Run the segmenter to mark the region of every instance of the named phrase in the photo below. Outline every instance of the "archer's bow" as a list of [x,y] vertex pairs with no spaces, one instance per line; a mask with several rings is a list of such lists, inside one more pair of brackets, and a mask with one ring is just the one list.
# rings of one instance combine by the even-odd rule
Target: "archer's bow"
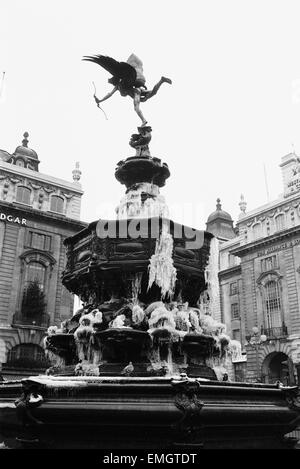
[[104,113],[106,120],[108,120],[107,116],[105,112],[101,107],[100,104],[100,100],[97,98],[96,93],[96,87],[94,82],[92,82],[94,89],[94,94],[93,96],[97,105],[98,108]]

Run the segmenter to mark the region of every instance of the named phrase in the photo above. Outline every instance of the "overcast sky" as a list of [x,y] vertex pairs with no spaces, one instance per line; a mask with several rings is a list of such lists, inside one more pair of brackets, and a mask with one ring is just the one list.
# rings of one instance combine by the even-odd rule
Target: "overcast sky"
[[81,61],[82,55],[103,54],[125,62],[133,51],[143,60],[148,89],[163,75],[173,78],[173,86],[163,85],[156,97],[142,105],[142,109],[153,130],[150,153],[168,163],[172,175],[161,191],[174,213],[175,220],[198,228],[204,228],[207,217],[215,208],[215,199],[220,196],[224,208],[237,220],[240,194],[244,194],[250,210],[267,202],[264,165],[266,170],[270,200],[277,198],[282,191],[280,164],[281,157],[295,149],[300,155],[300,1],[185,0],[116,1],[100,0],[0,0],[0,72],[5,71],[5,86],[0,105],[0,148],[12,152],[21,142],[24,131],[29,131],[29,144],[39,155],[41,172],[70,180],[76,160],[80,162],[84,194],[82,202],[82,219],[88,222],[112,214],[125,190],[114,178],[115,165],[119,160],[135,154],[128,143],[140,122],[133,110],[132,100],[116,94],[103,104],[108,120],[93,102],[92,80],[96,85],[99,98],[112,89],[107,80],[111,76],[97,64]]

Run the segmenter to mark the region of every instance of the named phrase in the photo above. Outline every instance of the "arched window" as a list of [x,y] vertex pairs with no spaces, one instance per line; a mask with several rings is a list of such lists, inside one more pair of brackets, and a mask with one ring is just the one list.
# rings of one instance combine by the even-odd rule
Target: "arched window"
[[284,215],[282,214],[280,214],[275,217],[275,227],[276,231],[278,231],[283,230],[285,226],[284,225]]
[[265,285],[265,324],[268,329],[279,327],[282,327],[282,320],[281,303],[279,287],[278,282],[274,280],[269,280]]
[[18,186],[17,189],[17,193],[16,198],[17,202],[19,202],[30,205],[30,199],[31,191],[29,188],[22,186]]
[[64,209],[64,200],[62,197],[58,196],[52,196],[51,199],[51,203],[50,210],[55,212],[62,213],[63,213]]
[[48,327],[49,323],[49,316],[47,312],[47,306],[49,299],[48,295],[51,276],[51,272],[56,261],[49,253],[41,252],[31,249],[23,253],[20,257],[22,263],[21,276],[19,283],[18,305],[17,310],[13,317],[13,324],[32,324],[33,322],[37,325],[44,327]]
[[253,235],[254,239],[257,239],[262,237],[262,227],[260,223],[255,223],[257,224],[253,225]]

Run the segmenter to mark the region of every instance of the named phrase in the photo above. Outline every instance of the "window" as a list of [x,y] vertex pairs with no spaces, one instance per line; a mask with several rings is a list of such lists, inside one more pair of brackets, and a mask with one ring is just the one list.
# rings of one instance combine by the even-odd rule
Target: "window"
[[262,227],[260,223],[255,223],[257,224],[253,225],[253,233],[254,239],[258,239],[258,238],[262,237]]
[[268,257],[261,260],[261,269],[263,272],[271,270],[275,268],[277,268],[277,256],[275,255]]
[[234,282],[230,284],[230,295],[234,295],[238,293],[238,286],[237,282]]
[[276,215],[275,222],[276,231],[279,231],[284,229],[284,216],[285,215],[281,214],[277,216]]
[[265,294],[266,298],[265,303],[266,309],[265,313],[265,317],[266,327],[269,328],[280,327],[282,326],[281,309],[281,304],[279,291],[278,284],[275,280],[269,280],[265,285]]
[[232,320],[239,319],[239,307],[238,303],[234,303],[232,304],[231,305],[231,318]]
[[30,199],[31,191],[29,188],[22,186],[18,186],[17,189],[17,193],[16,198],[17,202],[19,202],[30,205]]
[[29,234],[29,246],[33,248],[42,250],[49,251],[51,246],[51,236],[46,235],[39,233],[30,231]]
[[37,281],[42,291],[45,287],[45,279],[46,269],[44,265],[39,262],[34,261],[29,263],[26,270],[26,274],[25,287],[30,283],[36,281]]
[[51,199],[51,205],[50,210],[55,212],[62,213],[63,213],[64,209],[64,200],[62,197],[56,196],[52,196]]

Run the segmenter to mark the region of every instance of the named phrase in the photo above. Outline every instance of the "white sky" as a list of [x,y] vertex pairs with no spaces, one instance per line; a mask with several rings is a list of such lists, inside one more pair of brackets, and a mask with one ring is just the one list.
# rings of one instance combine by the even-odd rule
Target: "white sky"
[[92,81],[96,82],[98,98],[112,89],[106,80],[111,76],[97,64],[81,61],[82,55],[103,54],[124,62],[133,51],[143,60],[148,89],[163,75],[173,78],[173,86],[163,85],[157,96],[142,105],[142,109],[153,130],[151,145],[151,154],[169,163],[171,177],[161,192],[170,206],[177,205],[176,220],[200,229],[204,228],[207,217],[215,208],[215,199],[220,196],[224,208],[236,221],[239,211],[238,204],[241,192],[245,195],[250,210],[267,202],[263,164],[267,172],[270,200],[274,199],[283,191],[279,166],[281,157],[291,151],[293,145],[300,154],[300,1],[236,0],[152,0],[148,2],[116,0],[72,0],[0,0],[0,73],[6,71],[4,95],[0,103],[0,148],[11,152],[21,143],[24,130],[30,133],[29,146],[38,152],[41,172],[69,180],[76,161],[80,161],[83,188],[82,219],[89,222],[108,215],[106,207],[110,206],[111,217],[125,190],[114,178],[115,165],[119,160],[135,154],[127,142],[140,123],[133,109],[132,101],[117,94],[103,104],[108,121],[94,103]]

